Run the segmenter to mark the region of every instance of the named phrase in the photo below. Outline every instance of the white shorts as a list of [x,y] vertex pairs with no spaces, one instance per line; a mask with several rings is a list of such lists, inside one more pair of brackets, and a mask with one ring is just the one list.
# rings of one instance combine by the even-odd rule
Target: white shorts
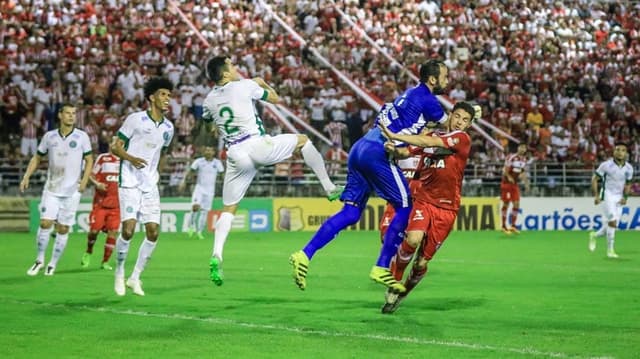
[[192,202],[191,200],[192,205],[199,205],[202,209],[209,210],[212,208],[214,196],[214,189],[206,190],[200,186],[196,185],[193,192],[192,197]]
[[160,224],[160,198],[157,186],[148,192],[143,192],[138,188],[119,188],[118,194],[119,198],[121,222],[122,221],[133,219],[143,223],[155,223]]
[[237,144],[232,145],[228,148],[227,155],[227,163],[224,181],[222,198],[224,205],[233,205],[239,203],[244,196],[256,173],[259,167],[275,164],[291,157],[295,149],[298,142],[298,136],[294,134],[283,134],[272,137],[270,136],[256,136]]
[[622,213],[623,206],[619,204],[621,198],[614,198],[612,199],[605,199],[602,204],[604,211],[605,219],[607,222],[614,221],[619,221],[621,217]]
[[42,219],[53,220],[62,225],[71,226],[75,225],[75,217],[81,197],[81,193],[77,192],[70,196],[59,196],[47,191],[43,191],[40,206],[40,218]]

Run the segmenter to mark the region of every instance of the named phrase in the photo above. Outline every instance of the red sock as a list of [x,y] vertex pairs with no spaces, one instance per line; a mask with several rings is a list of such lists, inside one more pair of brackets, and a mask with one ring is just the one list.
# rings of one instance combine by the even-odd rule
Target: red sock
[[515,227],[515,224],[516,222],[519,209],[520,208],[513,208],[511,212],[510,219],[511,227]]
[[507,216],[508,206],[503,206],[501,209],[502,227],[503,228],[507,228],[507,224],[506,219],[507,221]]
[[395,256],[393,257],[390,269],[396,280],[401,281],[404,275],[404,271],[411,260],[412,256],[416,249],[410,246],[407,241],[403,241],[399,247],[397,252]]
[[94,245],[97,239],[97,233],[93,233],[89,232],[87,236],[87,248],[86,252],[90,254],[92,254]]
[[104,248],[104,253],[102,262],[104,263],[109,261],[110,257],[112,254],[114,247],[115,249],[116,239],[113,237],[108,237],[106,240]]
[[408,295],[411,290],[416,287],[419,282],[423,279],[427,272],[428,266],[426,266],[423,268],[418,268],[414,265],[411,270],[410,274],[404,284],[407,291],[402,295],[404,296]]

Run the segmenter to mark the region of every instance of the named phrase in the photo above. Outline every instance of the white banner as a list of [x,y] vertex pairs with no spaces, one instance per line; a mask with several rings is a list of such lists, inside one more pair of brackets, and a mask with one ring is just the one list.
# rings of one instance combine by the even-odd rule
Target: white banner
[[[555,197],[541,198],[527,197],[520,200],[520,213],[518,217],[516,227],[520,230],[598,230],[606,222],[604,218],[602,204],[595,206],[593,198],[589,197]],[[623,209],[618,228],[624,230],[640,230],[640,198],[630,197]]]

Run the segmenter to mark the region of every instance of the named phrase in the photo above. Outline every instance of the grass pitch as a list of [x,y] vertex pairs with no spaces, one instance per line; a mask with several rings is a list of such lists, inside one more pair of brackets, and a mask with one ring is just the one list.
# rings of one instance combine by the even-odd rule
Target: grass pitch
[[[4,358],[76,358],[101,357],[176,358],[510,358],[588,358],[595,357],[638,358],[640,354],[640,237],[637,232],[618,231],[616,247],[620,260],[605,258],[605,239],[600,239],[595,253],[588,252],[586,232],[534,232],[508,237],[496,232],[454,232],[431,263],[428,275],[393,315],[380,315],[384,289],[367,279],[380,247],[377,232],[346,232],[318,253],[311,263],[305,291],[300,291],[293,282],[287,256],[308,241],[312,233],[232,233],[225,249],[225,285],[216,288],[207,278],[212,239],[200,241],[178,234],[161,234],[160,242],[142,277],[146,297],[117,297],[113,291],[113,273],[98,269],[104,236],[97,242],[91,267],[85,271],[78,265],[86,243],[83,234],[72,234],[54,277],[28,277],[25,273],[35,257],[34,235],[4,233],[0,235],[0,352]],[[131,248],[127,264],[127,276],[134,265],[141,236],[137,234]]]

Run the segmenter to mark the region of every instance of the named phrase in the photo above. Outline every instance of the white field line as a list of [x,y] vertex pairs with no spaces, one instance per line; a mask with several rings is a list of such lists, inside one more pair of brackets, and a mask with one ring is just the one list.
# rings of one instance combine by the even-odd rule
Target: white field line
[[363,334],[347,332],[330,332],[322,330],[307,329],[288,326],[253,323],[213,317],[199,317],[178,313],[155,313],[131,310],[122,310],[106,307],[93,307],[81,305],[79,306],[57,303],[38,302],[12,299],[0,297],[1,301],[22,305],[29,305],[56,308],[79,310],[90,312],[107,313],[120,315],[173,320],[184,320],[262,330],[275,330],[305,335],[317,335],[327,337],[332,337],[371,340],[415,344],[425,346],[440,346],[458,348],[480,351],[490,351],[556,358],[597,359],[609,359],[613,356],[593,357],[587,357],[575,356],[559,352],[546,352],[529,347],[525,348],[518,348],[500,347],[488,345],[467,343],[456,341],[429,340],[412,337],[390,336],[382,334]]

